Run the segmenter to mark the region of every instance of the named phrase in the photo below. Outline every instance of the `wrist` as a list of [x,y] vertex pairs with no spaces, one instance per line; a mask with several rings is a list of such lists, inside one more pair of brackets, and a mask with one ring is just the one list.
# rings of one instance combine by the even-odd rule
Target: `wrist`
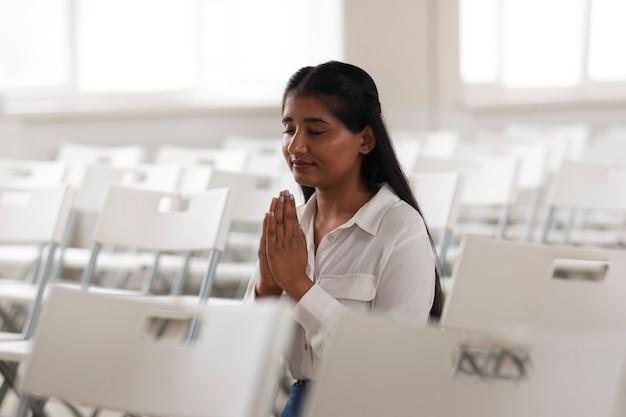
[[274,286],[270,287],[261,285],[261,284],[262,283],[258,282],[255,286],[255,295],[258,297],[274,296],[278,296],[282,294],[282,290],[280,287]]

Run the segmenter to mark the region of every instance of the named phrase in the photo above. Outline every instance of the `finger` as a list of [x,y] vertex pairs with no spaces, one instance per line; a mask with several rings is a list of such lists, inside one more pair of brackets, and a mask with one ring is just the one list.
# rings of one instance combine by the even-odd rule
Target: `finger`
[[259,246],[258,252],[259,256],[265,256],[266,252],[266,234],[267,236],[266,230],[268,225],[268,221],[269,213],[265,213],[264,216],[262,224],[261,231]]
[[276,224],[275,220],[276,216],[276,211],[277,199],[273,198],[270,206],[270,210],[267,216],[267,220],[266,227],[267,232],[266,241],[275,240],[276,232]]
[[285,198],[282,191],[281,191],[275,205],[275,228],[277,240],[281,240],[284,236],[284,216]]
[[284,229],[285,237],[290,238],[294,236],[295,229],[299,228],[294,197],[287,189],[284,193],[285,197],[284,212]]

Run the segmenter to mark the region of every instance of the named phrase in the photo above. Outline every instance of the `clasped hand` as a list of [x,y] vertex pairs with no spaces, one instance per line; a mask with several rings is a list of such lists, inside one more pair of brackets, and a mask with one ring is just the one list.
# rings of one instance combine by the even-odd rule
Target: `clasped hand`
[[278,197],[271,200],[269,212],[265,214],[258,253],[260,272],[260,278],[256,285],[257,296],[276,295],[280,294],[284,291],[297,302],[313,284],[306,274],[307,260],[308,260],[306,239],[298,223],[294,196],[286,190],[280,192]]

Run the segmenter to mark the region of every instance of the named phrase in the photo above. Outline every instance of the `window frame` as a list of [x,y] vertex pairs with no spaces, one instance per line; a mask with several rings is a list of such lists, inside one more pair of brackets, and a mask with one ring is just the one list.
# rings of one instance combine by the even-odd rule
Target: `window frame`
[[[604,81],[592,80],[589,75],[588,64],[590,55],[589,44],[591,33],[591,0],[584,0],[585,18],[583,25],[581,64],[581,79],[579,83],[573,86],[561,87],[513,88],[504,86],[502,79],[502,61],[501,44],[498,50],[498,73],[495,81],[488,83],[465,83],[462,77],[461,58],[462,54],[460,37],[461,13],[460,0],[457,0],[457,9],[456,24],[459,35],[457,39],[457,50],[458,64],[457,73],[460,90],[459,99],[461,104],[468,108],[479,109],[487,109],[517,107],[578,107],[590,104],[626,104],[626,81]],[[501,6],[498,17],[502,19]]]

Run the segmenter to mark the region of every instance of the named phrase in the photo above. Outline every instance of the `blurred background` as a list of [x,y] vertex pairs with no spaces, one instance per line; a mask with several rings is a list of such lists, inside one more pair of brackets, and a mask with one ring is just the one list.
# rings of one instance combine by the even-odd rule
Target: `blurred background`
[[63,141],[109,145],[138,144],[152,152],[161,143],[213,147],[229,134],[280,137],[280,97],[287,78],[298,68],[332,59],[344,60],[366,68],[378,82],[383,108],[391,128],[429,130],[454,129],[467,136],[479,130],[519,123],[550,124],[585,123],[593,133],[626,119],[626,58],[619,45],[625,34],[626,3],[618,0],[109,0],[0,0],[0,153],[6,157],[50,159]]

